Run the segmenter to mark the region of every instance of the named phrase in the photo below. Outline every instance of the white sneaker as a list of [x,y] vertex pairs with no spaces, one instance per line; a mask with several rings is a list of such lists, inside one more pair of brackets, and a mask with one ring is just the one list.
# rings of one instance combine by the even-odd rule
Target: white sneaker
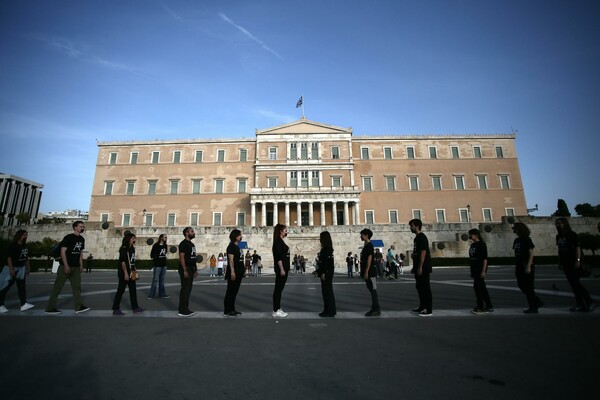
[[36,306],[33,306],[35,305],[29,303],[25,303],[25,304],[21,306],[20,310],[22,311],[26,311]]
[[8,309],[3,305],[1,306],[0,307],[0,313],[7,313],[8,311]]
[[286,314],[282,309],[280,309],[275,312],[272,313],[273,317],[280,318],[284,318],[288,316],[287,312]]

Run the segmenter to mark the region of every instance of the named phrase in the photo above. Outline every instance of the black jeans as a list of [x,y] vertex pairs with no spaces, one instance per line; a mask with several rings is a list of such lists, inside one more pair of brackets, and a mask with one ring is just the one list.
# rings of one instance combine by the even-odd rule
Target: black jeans
[[416,288],[418,293],[419,299],[419,309],[427,309],[428,313],[432,311],[432,294],[430,284],[430,273],[425,273],[420,275],[415,274]]
[[322,294],[324,305],[324,309],[323,311],[325,314],[334,315],[336,314],[336,306],[334,294],[333,289],[333,273],[326,273],[324,280],[321,280],[321,284]]
[[189,301],[193,285],[194,276],[194,272],[192,272],[188,267],[188,278],[185,279],[183,269],[179,268],[178,272],[179,272],[181,283],[181,288],[180,292],[179,305],[178,309],[179,313],[186,313],[191,310],[189,310]]
[[232,281],[229,273],[226,273],[227,284],[227,288],[224,300],[224,312],[225,314],[236,311],[235,308],[235,302],[242,280],[244,276],[244,269],[240,269],[235,272],[236,278],[234,281]]
[[531,271],[528,275],[523,271],[516,271],[516,275],[518,286],[520,289],[526,296],[529,308],[534,309],[541,308],[542,302],[535,292],[534,285],[534,266],[531,267]]
[[139,307],[137,300],[136,281],[131,280],[125,281],[123,274],[119,274],[118,277],[119,279],[117,291],[114,300],[112,308],[114,310],[118,310],[126,287],[129,289],[130,299],[132,310],[134,310]]
[[18,291],[18,295],[22,306],[26,303],[26,286],[25,279],[21,280],[13,277],[9,282],[8,286],[0,291],[0,305],[4,305],[5,301],[6,295],[11,286],[16,282]]
[[488,308],[489,309],[493,308],[492,302],[487,289],[484,278],[479,277],[475,277],[474,280],[473,287],[475,292],[477,303],[477,308],[481,310]]
[[564,268],[564,272],[567,279],[572,289],[574,295],[576,299],[577,305],[586,309],[593,303],[593,301],[589,293],[585,287],[581,284],[580,279],[580,271],[573,268]]
[[282,277],[278,268],[276,268],[275,271],[276,278],[275,281],[275,286],[273,294],[273,310],[274,312],[281,309],[281,299],[282,293],[286,283],[288,277],[289,271],[286,271],[285,276]]
[[372,303],[370,312],[371,311],[380,311],[380,307],[378,299],[378,295],[376,287],[376,277],[369,277],[369,279],[365,280],[366,285],[371,295]]

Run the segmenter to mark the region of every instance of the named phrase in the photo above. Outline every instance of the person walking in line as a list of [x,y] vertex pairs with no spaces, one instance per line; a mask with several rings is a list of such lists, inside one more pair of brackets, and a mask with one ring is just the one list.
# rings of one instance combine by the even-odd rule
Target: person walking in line
[[257,254],[257,252],[258,251],[254,250],[252,256],[252,276],[258,276],[259,274],[259,264],[261,260],[261,256]]
[[157,242],[153,244],[150,255],[153,263],[153,277],[148,297],[149,300],[155,297],[157,286],[158,288],[158,296],[161,298],[171,298],[166,294],[165,283],[165,276],[167,268],[167,235],[162,233],[159,237]]
[[224,262],[224,258],[223,253],[219,253],[217,260],[217,273],[219,277],[224,275],[223,274]]
[[272,250],[274,263],[275,281],[275,286],[273,294],[273,311],[272,316],[276,318],[284,318],[289,315],[281,309],[281,301],[282,293],[286,283],[290,269],[290,259],[289,248],[283,239],[287,237],[288,231],[286,226],[282,224],[278,224],[274,227]]
[[572,230],[568,219],[562,217],[555,220],[555,226],[557,230],[556,243],[558,250],[559,260],[560,266],[564,273],[572,289],[577,304],[569,310],[572,312],[583,312],[595,310],[595,305],[587,289],[581,284],[580,279],[582,275],[581,255],[581,247],[578,235]]
[[354,269],[355,274],[359,274],[360,260],[358,256],[359,255],[355,253],[353,258],[354,262],[354,263],[355,271]]
[[195,245],[192,241],[195,237],[195,230],[191,227],[186,227],[183,231],[184,238],[179,245],[179,265],[178,272],[180,276],[181,286],[178,310],[178,315],[184,317],[192,316],[195,313],[189,309],[189,301],[193,285],[194,278],[198,276],[197,266],[196,251]]
[[216,275],[216,270],[217,260],[214,254],[209,258],[210,276],[211,277],[215,277]]
[[354,259],[351,252],[348,252],[346,259],[347,267],[347,275],[349,278],[353,278],[353,271]]
[[252,266],[252,257],[249,250],[248,249],[244,257],[245,276],[252,276],[252,270],[251,272]]
[[324,310],[318,315],[321,317],[334,317],[336,314],[336,307],[333,289],[333,280],[335,264],[334,261],[334,251],[331,236],[327,230],[320,233],[320,239],[321,249],[318,258],[319,259],[317,273],[320,278],[321,282],[322,295],[324,304]]
[[397,263],[400,270],[400,274],[403,274],[403,269],[405,256],[404,253],[399,253],[397,256]]
[[118,285],[112,308],[114,316],[122,316],[126,314],[120,309],[120,304],[127,285],[129,291],[132,310],[134,314],[140,313],[145,310],[139,306],[137,300],[136,283],[135,279],[131,279],[132,271],[135,271],[136,255],[135,251],[136,235],[132,233],[126,233],[122,240],[122,244],[119,250],[119,256],[117,272],[118,278]]
[[6,262],[0,274],[0,313],[5,313],[9,311],[5,306],[5,300],[8,290],[16,281],[18,294],[21,306],[20,311],[27,311],[35,306],[26,301],[26,278],[29,276],[30,270],[28,250],[27,244],[28,232],[22,229],[17,231],[8,247],[7,252]]
[[82,235],[85,231],[85,227],[83,221],[75,221],[72,225],[74,232],[64,237],[60,243],[60,263],[56,278],[46,307],[45,313],[48,315],[57,315],[62,313],[56,307],[58,297],[66,281],[69,280],[72,290],[73,300],[76,313],[82,313],[91,309],[84,305],[81,298],[81,274],[83,271],[83,251],[85,247],[85,240]]
[[470,268],[470,272],[471,276],[474,280],[473,287],[475,292],[477,305],[472,311],[473,314],[480,314],[489,313],[494,311],[492,303],[485,282],[485,277],[487,273],[488,265],[488,255],[486,242],[485,244],[478,229],[472,229],[468,231],[468,235],[472,242],[469,250]]
[[534,284],[535,266],[533,262],[534,257],[533,250],[535,247],[530,237],[530,230],[525,224],[518,222],[513,225],[512,230],[517,236],[513,243],[513,248],[515,256],[515,273],[519,289],[526,295],[529,307],[522,312],[529,314],[532,313],[538,313],[538,309],[544,305],[543,301],[535,294]]
[[227,288],[224,300],[224,316],[234,317],[241,314],[235,307],[235,302],[245,271],[244,257],[239,245],[239,244],[242,239],[242,234],[240,230],[234,228],[229,235],[230,243],[227,248],[227,267],[225,275],[225,279],[227,280]]
[[364,315],[368,317],[381,315],[380,305],[378,299],[377,285],[376,281],[377,273],[377,267],[373,264],[375,263],[374,256],[374,249],[371,239],[373,234],[371,230],[367,229],[363,229],[360,233],[360,237],[364,244],[360,257],[360,272],[361,276],[365,281],[367,288],[371,295],[372,304],[370,310]]
[[85,262],[86,268],[85,272],[87,273],[91,273],[93,260],[93,255],[90,253],[86,259],[86,264]]
[[412,255],[413,267],[411,271],[415,276],[416,287],[419,298],[419,306],[411,311],[416,313],[420,316],[428,317],[432,315],[432,294],[430,284],[430,275],[432,272],[432,268],[429,245],[428,238],[422,231],[422,221],[419,219],[412,219],[409,223],[410,230],[415,236],[413,243],[413,250]]
[[[386,255],[386,259],[388,266],[388,270],[387,279],[394,279],[398,279],[398,275],[396,261],[395,249],[395,245],[392,244],[388,250],[387,254]],[[392,278],[392,274],[395,276]]]

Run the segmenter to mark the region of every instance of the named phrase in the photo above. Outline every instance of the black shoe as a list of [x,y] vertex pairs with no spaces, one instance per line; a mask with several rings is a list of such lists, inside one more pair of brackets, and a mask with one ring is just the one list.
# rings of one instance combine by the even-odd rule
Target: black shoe
[[536,314],[538,313],[538,309],[537,308],[533,308],[531,307],[525,310],[523,310],[523,313],[528,314]]
[[237,315],[241,315],[242,313],[236,310],[234,310],[235,314]]
[[432,316],[432,311],[431,311],[427,309],[423,309],[418,315],[422,317],[428,317]]
[[83,305],[79,307],[76,311],[77,314],[86,312],[90,310],[91,308]]
[[59,315],[63,313],[55,308],[50,310],[45,310],[45,314],[48,315]]
[[381,315],[381,312],[379,311],[372,310],[366,313],[365,314],[366,317],[379,316]]
[[584,312],[588,309],[580,306],[574,306],[576,307],[572,307],[568,310],[571,312]]
[[411,312],[416,313],[420,313],[423,309],[424,308],[418,307],[416,308],[411,310]]
[[188,317],[194,314],[194,312],[189,310],[186,311],[177,313],[179,314],[177,315],[183,317]]
[[334,317],[335,315],[336,314],[322,312],[322,313],[317,314],[321,317]]
[[237,315],[238,314],[234,311],[229,312],[222,314],[227,317],[236,317]]

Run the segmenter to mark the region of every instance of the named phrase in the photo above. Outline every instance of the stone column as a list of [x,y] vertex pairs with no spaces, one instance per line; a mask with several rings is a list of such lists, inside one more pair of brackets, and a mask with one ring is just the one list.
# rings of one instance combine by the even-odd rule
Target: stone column
[[355,211],[355,225],[359,225],[361,224],[360,211],[360,204],[359,202],[355,202],[355,207],[354,205]]
[[321,217],[321,226],[325,226],[326,224],[325,204],[325,202],[321,201],[320,205]]
[[309,208],[309,226],[314,226],[314,219],[313,202],[309,202],[308,204]]
[[273,204],[273,224],[274,226],[278,224],[278,204],[279,203],[275,202]]
[[256,205],[255,203],[251,203],[251,225],[252,227],[256,226]]
[[343,202],[344,206],[344,225],[349,225],[349,204],[348,200]]
[[266,226],[266,202],[263,201],[262,204],[262,213],[261,218],[262,226]]
[[332,204],[332,225],[337,225],[337,203],[335,200]]
[[301,226],[301,202],[297,202],[296,205],[297,203],[297,226]]
[[285,223],[286,227],[289,227],[290,221],[290,206],[289,202],[285,202]]

